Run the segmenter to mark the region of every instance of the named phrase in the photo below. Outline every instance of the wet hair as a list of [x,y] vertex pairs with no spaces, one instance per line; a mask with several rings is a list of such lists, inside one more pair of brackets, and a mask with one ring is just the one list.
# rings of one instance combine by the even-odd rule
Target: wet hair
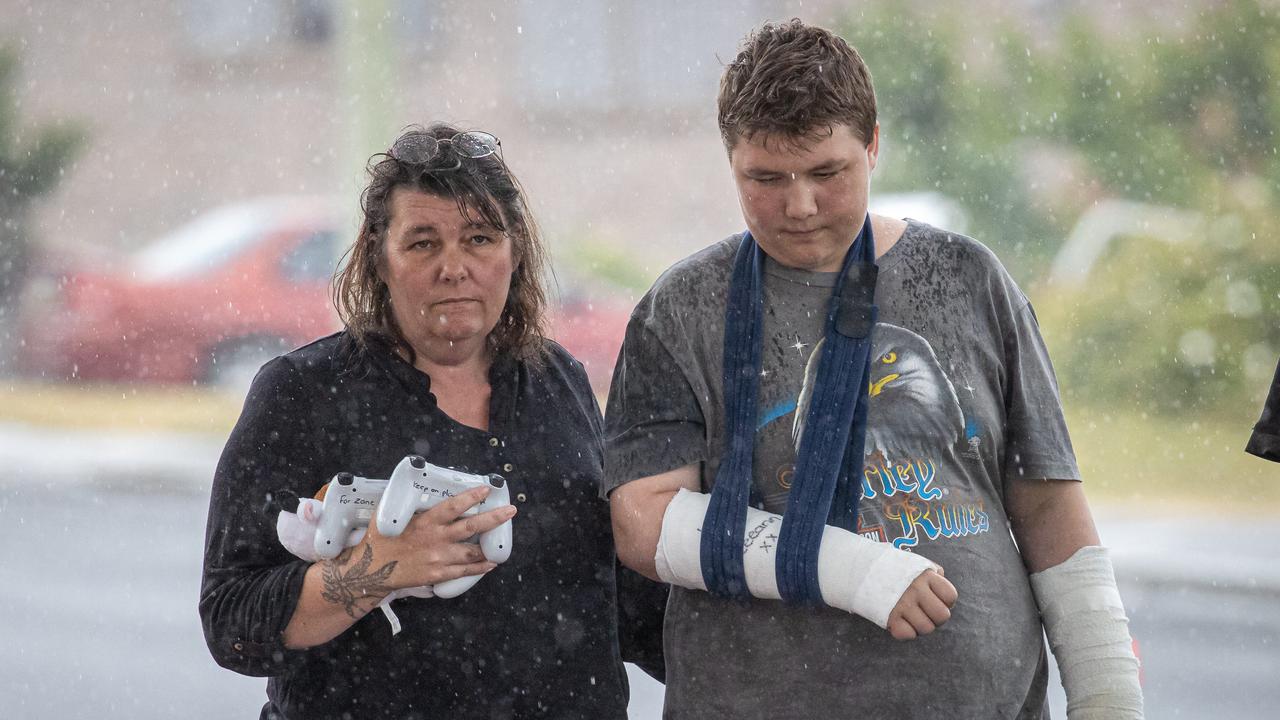
[[829,135],[834,124],[846,124],[864,144],[870,144],[876,122],[876,101],[870,72],[859,53],[844,40],[830,31],[794,19],[786,23],[766,24],[755,30],[745,39],[738,55],[725,69],[721,79],[718,100],[718,124],[726,149],[731,151],[740,138],[750,138],[758,133],[787,142],[799,143]]
[[[359,347],[363,349],[370,338],[378,338],[404,353],[412,365],[417,356],[392,314],[389,289],[379,274],[391,219],[391,198],[396,189],[408,189],[456,201],[464,218],[493,226],[511,241],[514,266],[508,298],[496,325],[487,338],[494,355],[540,363],[545,356],[546,297],[545,282],[547,259],[540,233],[529,211],[523,189],[497,153],[480,158],[459,156],[452,143],[442,143],[436,155],[424,164],[399,160],[389,152],[372,155],[366,167],[370,179],[361,196],[362,221],[357,235],[332,281],[332,296],[338,315]],[[396,141],[412,133],[425,133],[439,140],[454,138],[463,130],[440,122],[425,128],[411,125]]]

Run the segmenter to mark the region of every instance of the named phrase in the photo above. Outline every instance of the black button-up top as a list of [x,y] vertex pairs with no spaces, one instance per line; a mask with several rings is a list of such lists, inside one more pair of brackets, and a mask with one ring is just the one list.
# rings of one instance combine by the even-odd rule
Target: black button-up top
[[[490,429],[483,431],[456,423],[437,408],[428,377],[375,341],[361,354],[347,334],[340,332],[270,362],[258,374],[218,465],[212,489],[199,608],[208,645],[218,664],[244,674],[270,677],[263,717],[455,718],[474,717],[625,718],[628,686],[618,649],[613,547],[607,505],[596,496],[602,470],[601,416],[582,366],[553,342],[543,368],[509,360],[495,362],[491,370]],[[281,636],[295,608],[308,564],[292,556],[277,540],[275,525],[280,497],[310,497],[339,470],[382,479],[408,454],[420,454],[433,463],[475,473],[499,472],[506,478],[519,511],[513,521],[512,557],[456,599],[401,599],[392,604],[404,627],[394,638],[381,612],[371,612],[330,643],[304,650],[285,649]]]

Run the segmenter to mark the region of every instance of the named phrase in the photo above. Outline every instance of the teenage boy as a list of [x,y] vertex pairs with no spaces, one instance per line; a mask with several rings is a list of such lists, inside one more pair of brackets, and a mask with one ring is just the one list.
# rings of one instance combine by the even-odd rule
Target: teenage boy
[[747,229],[682,260],[661,276],[633,313],[614,378],[607,410],[607,481],[619,557],[627,566],[673,585],[665,621],[667,718],[895,717],[1039,718],[1045,715],[1045,628],[1063,673],[1071,718],[1136,718],[1142,715],[1137,666],[1109,559],[1094,529],[1058,400],[1055,379],[1029,302],[990,251],[972,239],[915,221],[867,214],[869,183],[879,149],[875,98],[869,71],[856,51],[829,31],[796,21],[759,28],[724,72],[719,95],[719,123]]

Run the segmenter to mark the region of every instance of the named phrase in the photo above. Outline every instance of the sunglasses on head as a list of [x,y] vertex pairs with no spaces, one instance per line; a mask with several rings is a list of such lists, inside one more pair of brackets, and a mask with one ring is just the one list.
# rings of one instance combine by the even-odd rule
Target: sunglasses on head
[[410,131],[398,138],[388,152],[390,156],[398,161],[413,165],[427,165],[437,158],[445,145],[451,146],[458,157],[458,167],[462,158],[477,159],[486,157],[500,152],[501,144],[496,136],[482,131],[469,131],[460,133],[448,138],[438,138],[428,132],[420,131]]

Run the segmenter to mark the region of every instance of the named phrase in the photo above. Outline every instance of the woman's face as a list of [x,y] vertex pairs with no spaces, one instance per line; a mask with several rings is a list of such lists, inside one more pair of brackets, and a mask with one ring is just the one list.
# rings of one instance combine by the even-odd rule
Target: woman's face
[[430,360],[450,362],[469,358],[484,349],[486,336],[496,327],[506,303],[514,269],[513,248],[508,236],[485,223],[477,212],[470,221],[463,216],[455,200],[400,187],[390,196],[390,221],[379,271],[389,290],[393,316],[414,350]]

